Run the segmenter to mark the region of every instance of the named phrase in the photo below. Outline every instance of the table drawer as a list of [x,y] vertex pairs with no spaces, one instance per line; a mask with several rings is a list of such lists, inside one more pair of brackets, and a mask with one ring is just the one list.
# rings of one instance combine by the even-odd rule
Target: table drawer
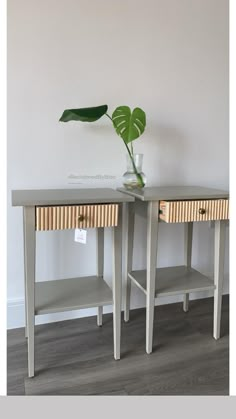
[[36,207],[36,231],[55,230],[59,230],[79,228],[85,228],[108,227],[117,226],[118,222],[118,204],[103,204],[101,205],[80,205],[64,206]]
[[160,201],[159,218],[168,223],[188,222],[197,221],[224,220],[229,219],[229,203],[228,199],[219,199],[215,200],[201,200],[179,201]]

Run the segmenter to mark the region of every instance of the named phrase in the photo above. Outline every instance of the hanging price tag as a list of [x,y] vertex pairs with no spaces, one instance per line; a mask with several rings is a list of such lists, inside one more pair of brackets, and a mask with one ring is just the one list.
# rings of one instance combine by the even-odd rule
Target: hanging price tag
[[74,238],[75,242],[82,243],[82,244],[86,244],[87,236],[87,230],[81,229],[77,229],[76,227],[75,231],[75,235]]

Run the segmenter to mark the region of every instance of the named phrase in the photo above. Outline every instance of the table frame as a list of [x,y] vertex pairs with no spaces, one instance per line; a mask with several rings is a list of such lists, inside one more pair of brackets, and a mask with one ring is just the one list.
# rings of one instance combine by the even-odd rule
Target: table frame
[[[25,335],[28,341],[28,377],[34,377],[35,373],[35,332],[34,328],[35,324],[35,275],[36,253],[36,232],[35,228],[36,222],[36,206],[23,206],[24,232],[24,254],[25,286],[25,310],[26,320]],[[115,360],[120,360],[120,346],[121,324],[121,313],[122,273],[121,269],[122,263],[122,205],[120,202],[118,212],[118,226],[112,227],[113,265],[113,311],[114,343],[114,356]],[[97,228],[97,277],[103,277],[104,267],[104,228]],[[103,307],[98,305],[97,323],[98,327],[102,325],[102,317]]]
[[[124,203],[124,229],[125,233],[124,242],[124,260],[125,292],[124,317],[125,322],[129,321],[131,282],[129,274],[132,270],[133,252],[134,228],[135,214],[138,214],[147,219],[147,257],[146,262],[147,266],[146,281],[146,353],[151,354],[153,347],[153,331],[155,298],[155,291],[157,256],[158,233],[159,219],[157,215],[159,212],[159,200],[139,201],[138,194],[134,203]],[[223,285],[224,263],[225,239],[225,230],[226,220],[215,221],[214,246],[214,311],[213,336],[216,340],[220,338],[221,310]],[[187,268],[191,269],[192,246],[193,228],[193,222],[184,223],[185,232],[184,235],[184,262]],[[189,293],[184,293],[183,310],[187,313],[189,304]],[[123,187],[120,191],[124,192]]]

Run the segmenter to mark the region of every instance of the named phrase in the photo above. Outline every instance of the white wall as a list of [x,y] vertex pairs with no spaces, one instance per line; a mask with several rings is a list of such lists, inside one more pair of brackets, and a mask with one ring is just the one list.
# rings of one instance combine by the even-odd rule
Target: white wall
[[[113,130],[109,120],[104,119],[93,124],[59,123],[58,119],[65,108],[92,106],[107,103],[111,113],[117,105],[141,106],[147,113],[147,131],[135,144],[136,152],[144,152],[144,169],[149,185],[198,185],[228,189],[228,0],[123,0],[119,1],[105,0],[8,0],[8,327],[18,327],[24,323],[23,296],[22,208],[12,208],[10,190],[20,188],[35,188],[105,186],[115,187],[121,184],[121,176],[125,170],[125,150],[122,142]],[[88,245],[74,244],[72,231],[43,233],[37,233],[37,280],[94,274],[96,262],[91,256],[95,250],[94,231],[88,232]],[[183,259],[183,225],[161,225],[157,265],[181,264]],[[213,273],[213,230],[205,223],[194,225],[193,265],[205,273]],[[135,239],[135,268],[145,267],[145,226],[138,218]],[[115,175],[115,180],[83,180],[81,185],[69,185],[68,177],[72,172],[81,175]],[[39,317],[40,322],[77,316],[94,314],[94,310],[85,310],[78,313]],[[110,231],[107,231],[106,279],[111,282]],[[144,305],[144,298],[138,290],[133,291],[132,305],[136,307]],[[227,244],[225,274],[227,280],[228,273],[228,248]],[[162,301],[179,301],[181,297],[174,298]],[[225,280],[225,292],[229,288]]]

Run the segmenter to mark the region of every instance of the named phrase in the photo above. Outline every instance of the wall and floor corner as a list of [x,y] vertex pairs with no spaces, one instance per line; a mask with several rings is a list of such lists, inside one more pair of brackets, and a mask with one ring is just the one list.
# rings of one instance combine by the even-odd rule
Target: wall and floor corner
[[[58,119],[65,108],[108,104],[111,112],[117,105],[141,106],[147,113],[147,128],[145,134],[135,143],[136,151],[144,153],[144,169],[149,185],[197,185],[228,189],[228,164],[229,154],[228,131],[228,0],[148,0],[144,3],[138,0],[116,2],[108,0],[69,0],[65,3],[61,0],[8,0],[8,328],[21,327],[24,323],[23,252],[22,209],[11,207],[11,190],[23,188],[116,187],[121,185],[121,177],[125,169],[125,148],[106,119],[93,124],[59,123]],[[37,233],[37,250],[36,279],[41,280],[94,274],[95,270],[95,237],[92,229],[88,234],[88,242],[85,246],[74,242],[72,231]],[[183,263],[183,225],[160,225],[160,247],[158,251],[158,266],[176,265]],[[213,230],[207,222],[194,225],[193,266],[204,273],[213,273]],[[134,254],[134,268],[145,267],[145,226],[138,218]],[[84,310],[79,312],[39,317],[38,323],[95,314],[95,310]],[[106,244],[105,277],[111,284],[111,238],[108,230]],[[115,178],[80,179],[80,183],[73,185],[68,177],[74,173],[83,176],[109,175]],[[132,298],[132,307],[144,306],[143,296],[135,289]],[[224,291],[228,293],[228,228],[226,243],[225,286]],[[167,298],[157,303],[180,300]]]

